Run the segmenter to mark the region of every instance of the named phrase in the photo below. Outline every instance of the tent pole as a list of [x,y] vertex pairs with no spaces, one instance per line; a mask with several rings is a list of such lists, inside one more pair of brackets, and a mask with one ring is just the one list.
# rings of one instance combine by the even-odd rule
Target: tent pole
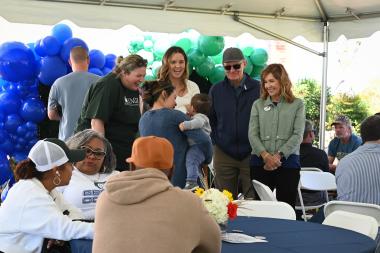
[[320,116],[319,137],[319,148],[323,150],[325,149],[325,134],[326,114],[327,92],[327,77],[328,53],[329,31],[329,23],[324,21],[323,34],[324,51],[323,56],[323,69],[322,78],[321,97]]

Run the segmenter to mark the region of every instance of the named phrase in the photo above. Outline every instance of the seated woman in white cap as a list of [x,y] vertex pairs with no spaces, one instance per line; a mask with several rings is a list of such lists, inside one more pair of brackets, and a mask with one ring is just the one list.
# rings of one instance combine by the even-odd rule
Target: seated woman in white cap
[[38,141],[29,152],[28,159],[22,161],[17,165],[15,173],[16,179],[19,180],[10,190],[5,200],[0,208],[0,251],[5,252],[41,252],[44,238],[67,241],[72,239],[85,238],[93,238],[93,224],[74,220],[83,218],[81,212],[77,209],[67,204],[64,200],[62,196],[55,188],[58,186],[68,185],[71,177],[73,168],[72,163],[83,160],[85,156],[85,150],[70,150],[62,140],[52,138]]

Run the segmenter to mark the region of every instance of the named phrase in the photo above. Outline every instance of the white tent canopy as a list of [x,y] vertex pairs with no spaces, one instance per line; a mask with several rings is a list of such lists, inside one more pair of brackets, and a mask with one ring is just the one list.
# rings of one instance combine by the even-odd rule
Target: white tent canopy
[[212,35],[237,36],[245,32],[249,32],[258,38],[267,39],[271,37],[242,24],[233,19],[234,14],[243,20],[265,28],[290,39],[300,35],[311,41],[322,41],[323,22],[327,20],[330,24],[330,41],[334,41],[342,34],[349,38],[358,38],[367,37],[380,29],[380,0],[363,0],[359,1],[343,0],[332,1],[328,0],[278,0],[274,1],[252,0],[222,0],[137,0],[133,1],[123,0],[55,0],[48,1],[26,0],[2,0],[0,15],[10,22],[53,25],[65,19],[70,20],[76,24],[83,27],[118,29],[129,24],[134,25],[144,31],[178,33],[190,28],[196,29],[203,34]]

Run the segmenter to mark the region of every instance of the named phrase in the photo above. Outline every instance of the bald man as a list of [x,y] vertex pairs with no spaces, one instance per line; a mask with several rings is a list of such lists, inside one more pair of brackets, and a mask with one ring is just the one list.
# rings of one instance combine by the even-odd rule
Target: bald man
[[58,138],[65,141],[71,136],[72,136],[78,119],[79,118],[83,102],[86,94],[91,85],[97,81],[100,77],[94,74],[88,72],[89,62],[89,57],[87,49],[79,46],[71,49],[70,54],[69,63],[73,71],[66,75],[57,79],[52,86],[49,94],[48,107],[48,116],[50,120],[55,120],[60,121],[59,126],[59,134]]

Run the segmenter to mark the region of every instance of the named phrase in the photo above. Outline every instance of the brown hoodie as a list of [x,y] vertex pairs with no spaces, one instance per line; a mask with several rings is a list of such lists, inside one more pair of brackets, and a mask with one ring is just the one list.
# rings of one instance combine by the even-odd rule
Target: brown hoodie
[[110,178],[105,186],[105,190],[99,197],[97,201],[95,219],[95,232],[93,246],[93,253],[115,253],[120,252],[151,253],[220,253],[221,247],[220,230],[214,219],[210,216],[199,198],[193,193],[173,187],[164,173],[156,169],[149,168],[132,171],[124,171]]

